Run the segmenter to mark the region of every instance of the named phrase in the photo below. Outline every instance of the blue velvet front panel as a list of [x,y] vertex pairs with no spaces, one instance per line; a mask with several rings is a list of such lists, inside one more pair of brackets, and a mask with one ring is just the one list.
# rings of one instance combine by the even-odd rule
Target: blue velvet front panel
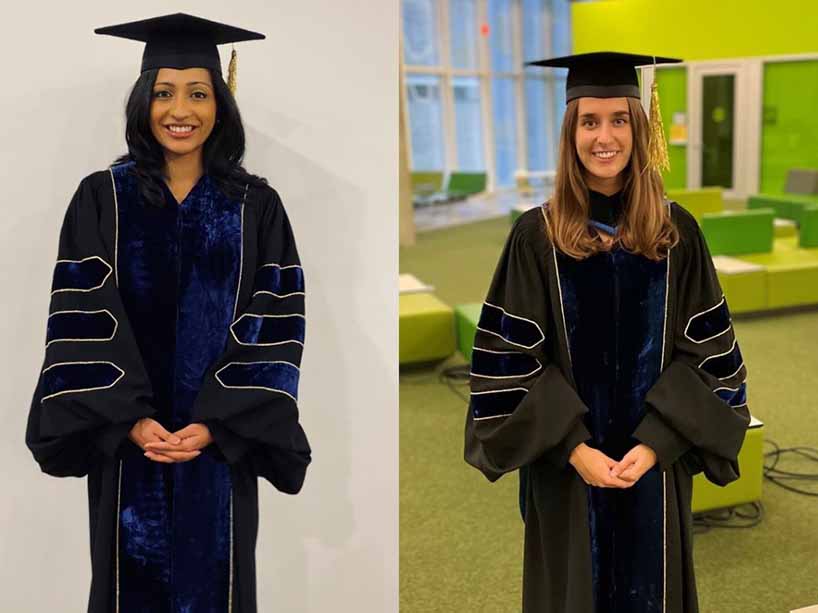
[[[610,253],[601,253],[581,261],[558,254],[558,264],[563,306],[574,377],[579,395],[590,410],[584,421],[593,438],[589,444],[617,461],[638,442],[630,436],[643,416],[645,395],[658,378],[662,363],[667,261],[654,262],[618,249]],[[663,598],[663,486],[661,473],[656,465],[632,487],[624,490],[589,487],[588,507],[591,542],[595,613],[661,613]]]
[[[238,280],[242,235],[240,202],[228,200],[205,174],[179,205],[165,186],[166,206],[159,209],[143,203],[127,165],[114,167],[119,219],[118,270],[123,301],[153,387],[158,421],[172,432],[189,424],[192,405],[206,372],[224,350],[233,312]],[[204,454],[189,462],[164,465],[140,456],[123,460],[120,502],[119,592],[121,613],[164,612],[225,613],[228,601],[231,535],[230,514],[231,481],[229,467]]]
[[52,284],[52,293],[64,291],[92,291],[101,287],[112,271],[112,267],[99,256],[92,256],[79,261],[58,261],[55,266]]

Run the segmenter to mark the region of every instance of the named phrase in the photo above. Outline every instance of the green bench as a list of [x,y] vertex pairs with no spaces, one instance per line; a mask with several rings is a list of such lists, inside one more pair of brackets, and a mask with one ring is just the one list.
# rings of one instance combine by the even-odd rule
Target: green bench
[[456,342],[457,348],[466,360],[471,361],[472,352],[477,325],[482,307],[482,303],[469,303],[467,304],[457,305],[454,310],[454,314],[456,334]]
[[469,196],[481,193],[485,191],[486,187],[487,176],[485,172],[476,173],[462,172],[452,172],[444,192],[448,200],[466,199]]
[[667,190],[667,198],[678,203],[700,221],[705,214],[710,213],[720,213],[724,211],[723,194],[722,188],[718,187],[709,187],[695,190],[677,189]]
[[765,266],[730,257],[717,255],[712,258],[722,290],[726,298],[731,313],[735,314],[762,311],[767,308],[767,274]]
[[764,266],[766,273],[766,308],[771,309],[814,304],[818,304],[818,248],[809,249],[799,248],[796,237],[775,240],[775,249],[770,252],[745,255],[740,258],[743,261]]
[[408,293],[399,295],[399,365],[436,361],[445,359],[455,351],[455,339],[452,308],[430,293]]
[[731,211],[719,213],[707,213],[702,216],[701,227],[709,248],[712,255],[737,255],[768,252],[772,251],[774,233],[773,229],[775,212],[771,209],[759,209],[744,211]]
[[800,225],[802,214],[806,208],[818,203],[818,196],[814,196],[795,194],[774,195],[768,194],[751,195],[747,201],[747,210],[764,209],[774,209],[776,217],[792,220]]
[[444,173],[440,171],[413,171],[411,174],[411,189],[413,196],[428,196],[442,190]]
[[811,205],[804,208],[801,214],[801,221],[799,235],[799,246],[802,248],[818,248],[818,205]]

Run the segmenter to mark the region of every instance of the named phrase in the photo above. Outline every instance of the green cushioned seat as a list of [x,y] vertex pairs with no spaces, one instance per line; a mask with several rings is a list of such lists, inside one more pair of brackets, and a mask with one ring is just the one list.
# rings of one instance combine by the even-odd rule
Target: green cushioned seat
[[701,220],[701,227],[711,253],[715,255],[735,255],[770,252],[773,246],[774,211],[770,209],[760,209],[748,211],[734,211],[704,214]]
[[443,172],[437,171],[418,171],[411,173],[411,190],[414,195],[425,196],[438,192],[442,189],[444,176]]
[[777,238],[781,238],[797,236],[798,233],[797,228],[797,224],[792,220],[780,218],[775,218],[774,223],[774,236]]
[[800,224],[802,214],[805,208],[813,204],[818,203],[818,196],[814,196],[795,194],[787,194],[783,195],[771,194],[759,194],[748,197],[747,206],[748,210],[771,208],[775,211],[776,217],[788,219]]
[[479,320],[482,304],[480,303],[469,303],[456,306],[454,315],[457,335],[457,347],[462,355],[470,362],[471,358],[477,324]]
[[756,420],[747,431],[744,442],[738,456],[740,478],[724,487],[717,486],[707,481],[703,474],[694,475],[693,482],[692,511],[696,513],[743,504],[759,500],[761,496],[763,476],[763,445],[764,425]]
[[741,260],[765,266],[767,273],[767,305],[768,309],[813,304],[818,304],[818,248],[799,249],[796,237],[775,239],[775,249],[769,253],[742,256]]
[[718,187],[711,187],[693,190],[679,189],[667,190],[667,198],[678,203],[692,214],[697,220],[701,220],[702,216],[707,213],[719,213],[724,211],[723,194],[722,188]]
[[767,308],[767,277],[766,270],[762,267],[756,270],[738,273],[725,273],[717,271],[719,281],[732,314],[755,312],[762,311]]
[[399,295],[399,364],[420,363],[444,359],[455,351],[455,340],[453,320],[453,309],[430,293],[412,293]]
[[447,185],[446,190],[449,194],[467,196],[476,194],[485,191],[487,176],[485,172],[480,173],[452,172]]
[[803,248],[814,248],[818,247],[818,205],[811,205],[803,209],[802,213],[799,234],[799,246]]

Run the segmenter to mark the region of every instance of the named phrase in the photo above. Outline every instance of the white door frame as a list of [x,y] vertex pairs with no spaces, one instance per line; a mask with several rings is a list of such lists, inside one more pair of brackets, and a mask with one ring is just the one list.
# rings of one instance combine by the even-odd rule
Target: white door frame
[[702,172],[701,163],[702,137],[702,84],[704,76],[721,75],[734,75],[733,189],[725,189],[724,196],[731,198],[744,198],[757,192],[759,183],[761,98],[762,62],[758,59],[737,59],[699,62],[690,62],[687,66],[688,85],[687,89],[688,135],[687,160],[687,189],[701,189]]

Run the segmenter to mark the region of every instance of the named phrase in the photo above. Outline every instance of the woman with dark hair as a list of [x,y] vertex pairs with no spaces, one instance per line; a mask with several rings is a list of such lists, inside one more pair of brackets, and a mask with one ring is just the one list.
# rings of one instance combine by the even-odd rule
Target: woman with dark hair
[[549,202],[522,215],[511,231],[483,307],[475,339],[465,445],[465,459],[492,480],[520,468],[522,510],[525,523],[523,610],[527,613],[689,613],[698,611],[692,555],[691,516],[692,476],[698,472],[722,486],[738,478],[737,456],[749,421],[745,387],[746,371],[707,245],[694,218],[678,203],[665,201],[661,175],[663,138],[660,122],[651,125],[641,105],[635,65],[680,61],[619,53],[594,53],[534,63],[569,68],[555,189]]
[[259,34],[180,14],[99,29],[100,33],[146,41],[141,73],[127,101],[127,153],[108,169],[84,178],[68,207],[61,234],[48,321],[45,359],[30,410],[26,442],[43,471],[54,476],[88,476],[92,577],[88,612],[255,613],[255,546],[258,527],[257,477],[262,477],[284,493],[300,491],[311,451],[298,421],[297,391],[304,336],[304,280],[292,232],[279,195],[262,179],[243,170],[244,132],[236,102],[222,75],[216,43],[264,38]]

